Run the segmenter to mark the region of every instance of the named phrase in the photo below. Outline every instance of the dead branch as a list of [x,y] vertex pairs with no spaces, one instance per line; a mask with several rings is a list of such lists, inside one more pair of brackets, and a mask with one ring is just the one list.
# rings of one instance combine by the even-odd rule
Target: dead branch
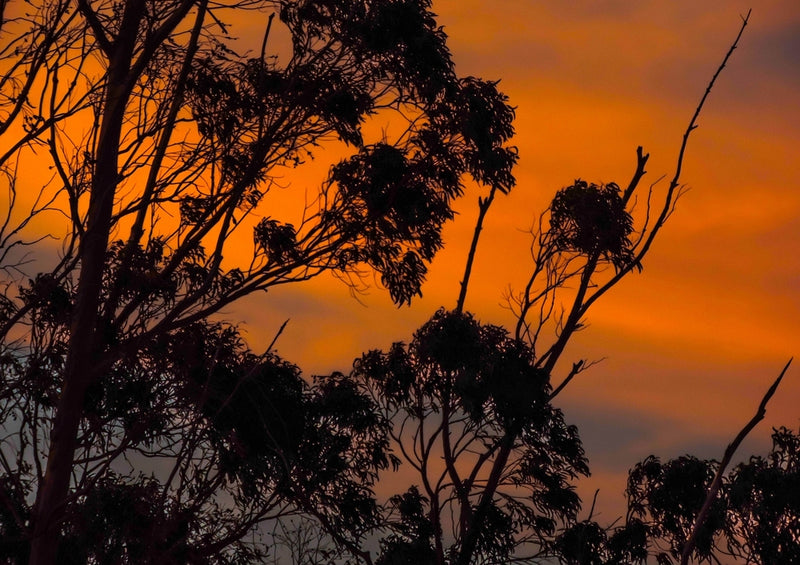
[[732,442],[728,446],[720,463],[703,505],[696,519],[689,537],[684,547],[681,558],[681,565],[687,565],[691,554],[695,546],[698,533],[706,520],[711,506],[720,488],[724,473],[732,458],[739,446],[752,429],[765,417],[767,404],[776,391],[793,359],[790,359],[764,396],[755,414],[751,419],[741,430]]

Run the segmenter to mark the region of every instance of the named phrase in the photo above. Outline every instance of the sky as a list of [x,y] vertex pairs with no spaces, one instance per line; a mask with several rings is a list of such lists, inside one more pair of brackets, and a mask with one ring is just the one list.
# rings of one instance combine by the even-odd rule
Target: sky
[[[579,488],[587,503],[599,488],[595,517],[609,524],[623,512],[626,470],[652,453],[668,459],[685,453],[716,459],[754,412],[762,396],[791,356],[799,357],[768,407],[766,418],[751,434],[739,454],[767,453],[772,426],[800,427],[800,89],[800,3],[795,0],[614,1],[434,0],[433,7],[446,31],[458,73],[497,81],[516,109],[517,187],[493,203],[486,221],[465,305],[481,322],[514,326],[505,298],[524,285],[531,267],[529,229],[559,189],[578,179],[626,185],[635,169],[637,145],[650,154],[643,188],[666,176],[654,189],[663,191],[674,172],[681,138],[707,84],[738,32],[744,14],[752,7],[749,26],[709,98],[690,140],[681,180],[688,190],[645,260],[643,273],[630,275],[590,310],[586,328],[573,339],[552,379],[558,383],[575,360],[601,361],[573,381],[556,400],[569,422],[579,426],[593,474]],[[422,298],[398,310],[378,286],[356,296],[338,280],[322,277],[250,297],[224,311],[224,318],[240,324],[253,350],[263,352],[285,320],[289,321],[276,343],[278,353],[310,375],[348,370],[360,353],[407,340],[439,307],[454,308],[477,213],[478,188],[473,186],[457,206],[458,217],[445,228],[445,247],[432,264]],[[252,18],[232,26],[232,32],[258,49],[264,22]],[[311,173],[321,173],[338,155],[319,155]]]
[[[465,307],[486,323],[513,325],[504,297],[524,284],[531,265],[529,228],[556,192],[576,179],[627,184],[635,168],[637,145],[650,154],[644,187],[667,175],[654,189],[663,190],[674,173],[681,138],[707,84],[731,44],[748,9],[753,11],[739,46],[711,94],[690,140],[681,180],[688,190],[644,263],[644,272],[630,276],[601,300],[587,317],[588,326],[570,345],[563,358],[567,367],[579,359],[602,360],[568,386],[556,401],[570,422],[579,426],[593,474],[579,486],[585,501],[599,488],[596,518],[610,522],[623,512],[626,473],[630,467],[652,453],[666,459],[686,453],[718,460],[739,429],[751,418],[761,398],[791,356],[800,356],[800,49],[800,2],[784,1],[563,2],[448,0],[432,4],[447,35],[459,73],[498,81],[516,109],[517,187],[492,206],[486,222]],[[406,340],[440,307],[453,308],[477,212],[478,189],[472,186],[458,206],[459,216],[445,229],[445,248],[433,263],[422,297],[401,310],[392,305],[387,293],[375,287],[355,297],[340,281],[323,278],[253,296],[226,312],[226,318],[242,323],[252,349],[266,348],[283,322],[290,319],[276,346],[279,353],[311,375],[347,369],[362,352]],[[800,358],[769,405],[767,415],[739,451],[741,456],[768,451],[772,426],[800,426]],[[567,369],[560,367],[553,378],[558,383]]]

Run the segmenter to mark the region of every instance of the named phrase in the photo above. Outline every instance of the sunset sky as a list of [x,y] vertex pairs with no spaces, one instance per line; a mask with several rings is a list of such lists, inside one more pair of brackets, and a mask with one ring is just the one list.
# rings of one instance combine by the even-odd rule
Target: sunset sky
[[[581,431],[594,476],[580,486],[586,499],[599,487],[598,509],[609,523],[621,512],[627,468],[652,453],[668,458],[689,452],[702,457],[721,457],[726,445],[752,415],[765,391],[791,356],[800,356],[800,63],[800,2],[786,1],[564,2],[452,0],[434,2],[460,74],[497,80],[517,110],[517,187],[490,209],[466,305],[481,321],[509,325],[514,321],[503,305],[505,293],[524,284],[530,266],[528,229],[556,191],[579,177],[590,181],[627,183],[634,170],[637,145],[651,154],[643,187],[666,175],[655,190],[663,190],[673,174],[682,134],[707,84],[738,31],[742,17],[752,6],[752,16],[739,47],[714,89],[691,138],[682,179],[689,189],[645,262],[643,274],[632,275],[602,300],[588,316],[589,327],[567,349],[565,364],[583,358],[604,361],[579,377],[557,400]],[[227,318],[244,324],[253,349],[266,348],[285,319],[291,320],[277,343],[278,352],[310,375],[347,369],[361,352],[407,339],[439,306],[454,307],[477,209],[478,190],[474,186],[459,205],[460,216],[445,230],[446,248],[436,259],[421,298],[409,308],[396,309],[377,287],[356,299],[336,280],[321,279],[255,296],[227,311]],[[771,427],[783,425],[797,429],[800,422],[800,358],[740,454],[767,452]]]
[[[594,490],[600,489],[595,519],[608,524],[622,513],[627,469],[652,453],[667,458],[687,453],[720,459],[727,444],[752,415],[766,390],[792,355],[796,359],[762,421],[742,447],[740,456],[768,452],[772,426],[800,427],[800,34],[800,0],[541,1],[521,0],[434,0],[433,7],[446,31],[459,74],[497,80],[516,109],[517,187],[494,203],[487,218],[465,307],[483,322],[513,326],[513,317],[505,306],[508,293],[525,285],[531,266],[529,229],[559,189],[579,178],[598,183],[627,184],[635,169],[637,145],[651,155],[641,189],[666,176],[653,190],[662,194],[674,172],[682,136],[707,84],[739,30],[744,14],[753,12],[739,46],[711,94],[691,138],[681,179],[688,189],[645,261],[642,274],[634,273],[600,300],[587,317],[588,326],[569,346],[552,380],[560,383],[572,362],[603,360],[570,384],[555,402],[580,429],[593,475],[580,486],[588,509]],[[407,340],[439,307],[454,308],[477,212],[478,187],[470,186],[445,234],[445,248],[435,259],[421,298],[398,310],[377,284],[355,298],[348,287],[331,277],[275,288],[228,307],[223,318],[240,324],[253,351],[266,349],[285,320],[290,319],[275,348],[282,357],[299,365],[307,376],[347,370],[361,353]],[[318,187],[327,168],[342,155],[328,152],[285,181],[298,186]],[[244,45],[259,49],[265,21],[250,14],[230,27]],[[302,209],[302,189],[272,202],[275,207]],[[281,49],[280,30],[276,30],[269,48]],[[31,178],[51,172],[31,171]]]

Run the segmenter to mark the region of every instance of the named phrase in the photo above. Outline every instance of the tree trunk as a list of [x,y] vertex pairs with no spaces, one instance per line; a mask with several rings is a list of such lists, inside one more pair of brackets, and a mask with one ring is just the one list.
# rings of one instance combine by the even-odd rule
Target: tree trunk
[[482,525],[499,485],[515,440],[515,436],[506,431],[491,472],[477,508],[474,512],[467,531],[462,533],[461,545],[456,561],[456,565],[471,565],[477,548],[478,538]]
[[93,380],[97,378],[93,366],[94,357],[100,352],[97,328],[105,260],[112,222],[113,205],[118,179],[118,152],[124,115],[133,82],[130,72],[132,57],[144,8],[144,0],[127,1],[118,36],[111,46],[103,114],[97,144],[86,229],[80,248],[80,273],[62,387],[50,436],[50,444],[44,477],[38,489],[36,502],[33,511],[34,524],[30,565],[52,565],[56,561],[60,520],[66,508],[73,461],[86,390]]

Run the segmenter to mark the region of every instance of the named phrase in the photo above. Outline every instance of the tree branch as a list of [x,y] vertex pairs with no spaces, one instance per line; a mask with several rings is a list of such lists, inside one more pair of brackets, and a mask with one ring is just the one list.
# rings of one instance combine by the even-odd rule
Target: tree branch
[[479,207],[479,213],[466,263],[464,275],[460,285],[460,292],[456,307],[456,312],[462,312],[463,310],[469,280],[477,249],[478,242],[485,217],[496,193],[496,186],[492,186],[491,190],[488,197],[484,198],[479,197],[478,201]]
[[88,4],[87,0],[78,0],[78,10],[83,16],[92,30],[96,40],[107,57],[112,58],[115,47],[111,40],[106,35],[105,30],[96,13]]
[[776,391],[793,359],[790,359],[764,396],[755,414],[751,419],[741,430],[726,450],[710,487],[703,505],[696,519],[690,535],[684,547],[681,558],[681,565],[687,565],[691,554],[695,546],[698,533],[706,520],[712,504],[720,488],[724,472],[741,443],[753,428],[765,417],[767,404]]

